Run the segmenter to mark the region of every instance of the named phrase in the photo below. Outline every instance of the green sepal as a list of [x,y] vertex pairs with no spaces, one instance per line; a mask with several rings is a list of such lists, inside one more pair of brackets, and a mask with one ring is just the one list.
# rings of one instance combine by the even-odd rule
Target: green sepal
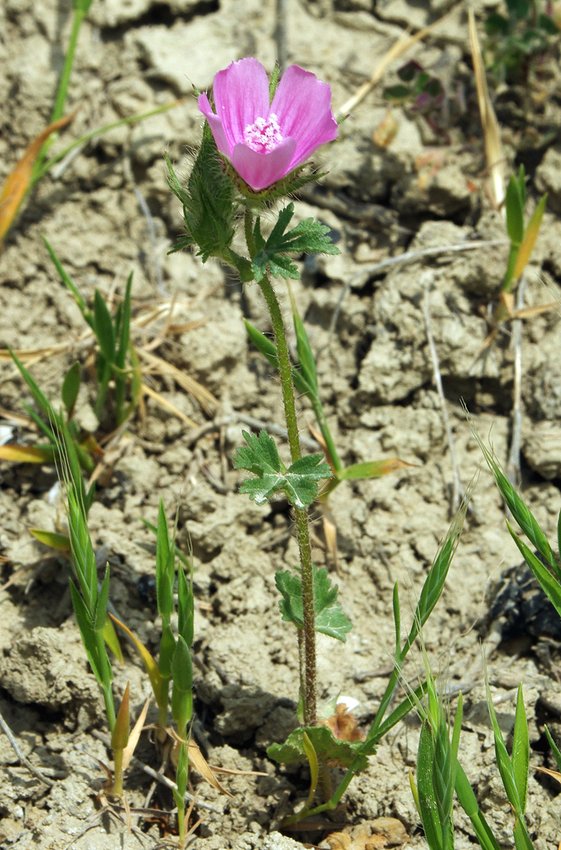
[[168,183],[172,191],[182,203],[186,235],[182,237],[181,243],[182,247],[188,244],[196,246],[204,263],[210,257],[222,258],[231,244],[234,234],[234,184],[225,172],[210,129],[205,121],[200,147],[185,189],[181,184],[168,157],[165,157],[168,174]]
[[[332,583],[326,569],[313,565],[314,608],[315,620],[315,631],[329,636],[344,642],[348,633],[352,628],[352,624],[337,600],[338,592],[338,587]],[[294,624],[297,628],[302,629],[304,625],[302,590],[302,584],[300,576],[287,570],[276,571],[275,578],[275,583],[282,597],[279,606],[283,620]]]

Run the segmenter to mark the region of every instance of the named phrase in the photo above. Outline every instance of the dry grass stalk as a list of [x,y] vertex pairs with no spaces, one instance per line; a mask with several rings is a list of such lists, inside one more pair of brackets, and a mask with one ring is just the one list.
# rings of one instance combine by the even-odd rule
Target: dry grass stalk
[[353,96],[343,103],[335,115],[337,122],[341,121],[351,113],[365,98],[383,78],[390,65],[421,41],[443,22],[451,13],[447,13],[432,24],[420,30],[412,36],[406,35],[397,40],[382,58],[372,74],[371,78],[358,89]]
[[483,132],[489,191],[494,206],[499,210],[503,207],[505,196],[505,188],[504,167],[505,161],[502,147],[500,129],[492,103],[490,98],[485,70],[476,25],[473,9],[469,8],[468,13],[469,39],[472,56],[480,115]]

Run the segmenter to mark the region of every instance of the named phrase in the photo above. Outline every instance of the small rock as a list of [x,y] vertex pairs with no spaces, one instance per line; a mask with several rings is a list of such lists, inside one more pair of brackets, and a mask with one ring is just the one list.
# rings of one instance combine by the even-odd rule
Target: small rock
[[545,421],[532,424],[532,430],[524,437],[522,449],[525,458],[529,466],[546,480],[561,479],[561,427],[555,422]]
[[536,185],[539,191],[548,193],[548,208],[557,213],[561,213],[561,149],[552,147],[547,152],[536,173]]

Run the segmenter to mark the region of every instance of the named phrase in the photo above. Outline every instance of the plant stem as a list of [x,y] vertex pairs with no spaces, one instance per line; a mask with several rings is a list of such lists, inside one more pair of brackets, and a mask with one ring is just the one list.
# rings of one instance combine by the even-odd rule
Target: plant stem
[[[317,721],[315,618],[314,603],[313,575],[308,516],[307,510],[295,508],[295,514],[301,569],[304,630],[304,681],[305,689],[302,695],[304,707],[304,725],[315,725]],[[269,310],[277,351],[278,366],[292,463],[301,458],[301,454],[292,377],[292,368],[280,305],[269,279],[265,276],[259,283]]]

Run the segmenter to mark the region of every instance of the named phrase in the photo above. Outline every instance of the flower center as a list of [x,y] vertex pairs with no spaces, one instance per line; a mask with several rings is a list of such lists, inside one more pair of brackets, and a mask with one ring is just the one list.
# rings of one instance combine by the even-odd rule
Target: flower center
[[272,151],[283,139],[276,113],[270,113],[268,118],[258,117],[253,124],[246,126],[244,130],[244,142],[253,150],[260,153],[266,153]]

